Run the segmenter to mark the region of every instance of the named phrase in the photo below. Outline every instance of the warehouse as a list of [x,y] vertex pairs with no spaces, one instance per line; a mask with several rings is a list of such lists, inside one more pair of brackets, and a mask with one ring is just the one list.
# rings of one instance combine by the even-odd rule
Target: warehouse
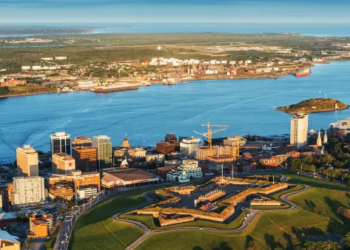
[[138,169],[124,169],[122,170],[117,170],[105,172],[103,175],[102,182],[102,186],[106,188],[125,187],[130,187],[150,185],[157,184],[159,180],[159,177],[145,171]]

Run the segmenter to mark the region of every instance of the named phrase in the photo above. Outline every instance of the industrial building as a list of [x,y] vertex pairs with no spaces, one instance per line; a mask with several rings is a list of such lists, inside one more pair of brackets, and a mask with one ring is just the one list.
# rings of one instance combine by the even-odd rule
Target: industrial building
[[101,182],[103,187],[107,188],[124,187],[130,187],[139,186],[150,185],[158,183],[159,179],[158,177],[152,174],[142,170],[138,169],[134,169],[130,168],[131,169],[127,169],[110,171],[103,173],[103,177]]
[[38,153],[29,145],[25,145],[22,147],[18,147],[16,150],[17,170],[17,172],[18,176],[22,176],[26,177],[31,176],[37,176],[39,175],[38,164],[39,162],[38,157]]

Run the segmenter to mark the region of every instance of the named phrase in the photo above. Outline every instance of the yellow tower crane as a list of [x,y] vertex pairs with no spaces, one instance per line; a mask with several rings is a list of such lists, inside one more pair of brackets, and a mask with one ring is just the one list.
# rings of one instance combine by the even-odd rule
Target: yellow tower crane
[[[226,130],[227,126],[228,127],[230,126],[224,125],[210,124],[209,122],[206,124],[201,124],[201,126],[206,127],[207,127],[208,131],[205,133],[201,133],[194,131],[196,133],[203,136],[204,137],[206,137],[209,145],[209,157],[211,157],[213,156],[212,151],[212,136],[215,132],[216,133]],[[213,131],[211,128],[212,127],[225,127],[225,128]]]
[[237,161],[237,157],[239,156],[240,152],[240,137],[238,136],[236,136],[237,140],[237,145],[232,145],[232,151],[233,149],[232,154],[233,158],[232,169],[231,174],[232,172],[232,178],[233,180],[234,170],[234,163],[238,162]]

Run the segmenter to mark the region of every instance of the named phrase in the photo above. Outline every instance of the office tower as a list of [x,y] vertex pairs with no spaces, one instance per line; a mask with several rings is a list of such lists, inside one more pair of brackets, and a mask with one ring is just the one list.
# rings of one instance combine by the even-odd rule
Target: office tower
[[44,178],[42,177],[37,176],[33,176],[31,177],[14,177],[13,179],[13,183],[11,197],[11,201],[12,205],[25,205],[34,204],[46,201],[46,197],[44,185]]
[[107,136],[102,135],[98,136],[94,136],[93,139],[93,147],[96,147],[97,149],[97,157],[98,167],[100,168],[104,167],[108,167],[112,165],[112,143],[110,142],[110,138]]
[[76,165],[76,169],[80,170],[83,172],[87,172],[96,171],[97,167],[97,149],[94,147],[73,147],[72,150],[72,155],[75,160]]
[[294,115],[291,119],[291,127],[290,140],[290,144],[297,146],[299,148],[303,147],[303,146],[307,145],[308,133],[308,115],[306,114],[301,113]]
[[52,172],[55,174],[68,174],[75,170],[75,159],[69,155],[64,153],[57,153],[59,154],[54,154],[52,157]]
[[24,177],[33,176],[37,176],[39,175],[38,170],[38,154],[35,150],[35,149],[28,145],[24,145],[23,147],[18,147],[16,150],[17,168],[17,172],[18,176],[26,176]]
[[72,147],[90,147],[92,146],[92,142],[90,138],[82,136],[78,137],[77,137],[72,140]]
[[65,133],[66,132],[56,132],[55,134],[51,135],[51,151],[52,155],[58,153],[65,153],[70,155],[71,153],[71,144],[70,135]]

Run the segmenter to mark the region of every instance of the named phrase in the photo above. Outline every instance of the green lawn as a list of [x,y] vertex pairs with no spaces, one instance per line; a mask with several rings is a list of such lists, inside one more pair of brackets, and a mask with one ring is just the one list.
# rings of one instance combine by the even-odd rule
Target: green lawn
[[141,194],[146,191],[150,191],[153,189],[144,189],[142,190],[132,191],[119,195],[101,203],[89,210],[79,218],[75,225],[69,249],[74,250],[86,250],[95,249],[112,250],[124,249],[142,235],[142,231],[135,226],[125,223],[115,222],[112,218],[112,216],[118,213],[129,209],[144,203],[145,201]]
[[[289,198],[299,205],[298,209],[291,211],[262,213],[243,232],[232,234],[226,234],[210,232],[203,230],[192,231],[166,232],[154,235],[148,239],[136,249],[138,250],[149,249],[155,250],[160,249],[191,249],[195,250],[206,249],[246,249],[248,242],[252,240],[256,241],[260,249],[290,248],[303,241],[308,237],[333,233],[343,234],[350,229],[350,222],[339,216],[335,210],[340,206],[349,206],[350,196],[348,189],[336,184],[294,174],[288,174],[289,183],[296,183],[311,185],[312,189]],[[111,218],[114,214],[136,206],[144,202],[141,193],[147,190],[140,190],[127,193],[100,204],[83,215],[76,224],[70,247],[70,249],[79,250],[101,249],[105,250],[114,249],[122,249],[141,236],[141,231],[137,228],[126,223],[114,222]],[[244,216],[243,214],[234,221],[228,224],[210,222],[201,220],[182,224],[180,226],[190,226],[211,227],[221,229],[234,229],[240,226]],[[139,221],[151,228],[159,228],[151,216],[126,215],[127,218]],[[285,191],[273,195],[277,200]],[[295,191],[290,188],[287,192]]]
[[[179,249],[193,249],[198,250],[203,249],[246,249],[248,241],[253,240],[258,244],[258,249],[267,249],[286,248],[291,249],[296,245],[303,241],[308,237],[333,233],[344,234],[348,229],[350,223],[337,215],[336,210],[339,205],[348,206],[350,201],[350,195],[347,188],[340,186],[336,184],[294,174],[288,175],[290,183],[296,183],[305,184],[315,187],[310,190],[290,197],[290,199],[299,205],[298,209],[292,211],[263,213],[256,218],[247,229],[242,232],[234,234],[222,234],[204,231],[193,231],[167,232],[153,236],[140,245],[136,250]],[[274,194],[274,198],[278,198],[286,192],[285,191]],[[315,211],[313,206],[318,207],[320,211]]]

